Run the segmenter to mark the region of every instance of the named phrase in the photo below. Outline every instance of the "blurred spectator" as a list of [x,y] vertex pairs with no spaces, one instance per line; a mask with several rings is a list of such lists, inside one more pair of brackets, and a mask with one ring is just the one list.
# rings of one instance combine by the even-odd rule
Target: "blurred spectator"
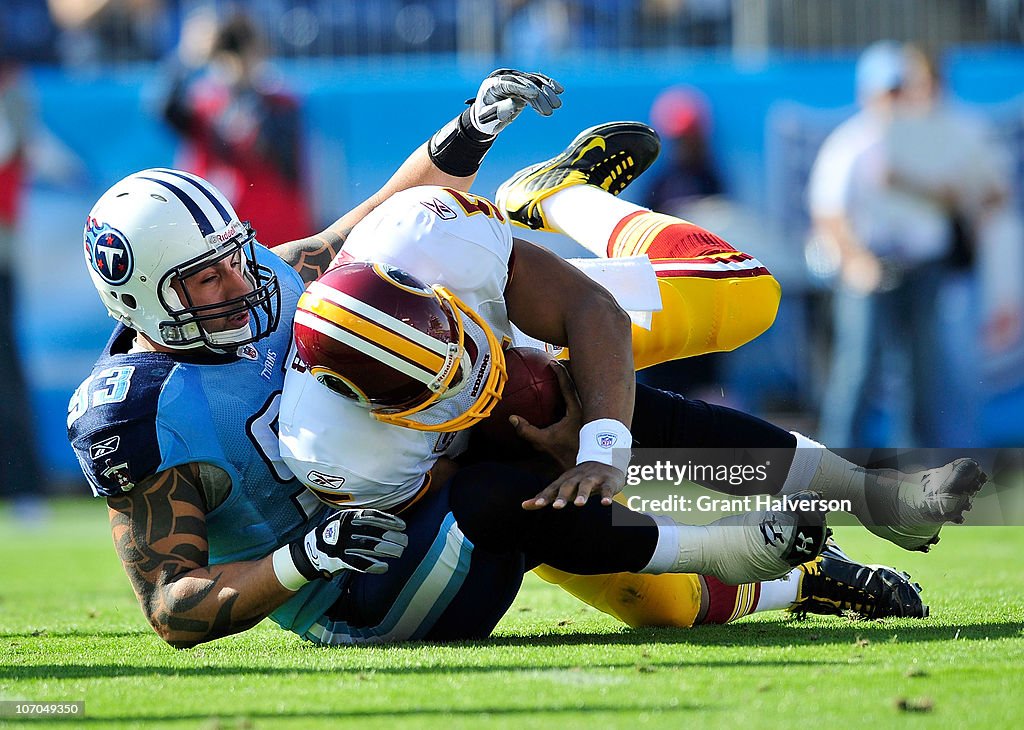
[[55,42],[57,30],[50,15],[46,0],[4,0],[0,7],[0,53],[9,59],[16,59],[24,63],[31,62],[47,62],[55,60]]
[[61,60],[68,66],[76,67],[108,63],[113,61],[155,60],[166,54],[171,47],[176,34],[177,0],[47,0],[51,15],[61,31],[58,41],[58,49]]
[[570,5],[564,0],[503,0],[501,18],[501,47],[503,56],[513,59],[522,67],[541,65],[569,49],[572,42],[572,30],[570,24]]
[[992,132],[981,118],[949,102],[944,95],[941,75],[936,60],[915,45],[906,46],[907,78],[900,94],[900,106],[887,135],[888,181],[891,188],[920,196],[944,210],[951,235],[947,259],[949,269],[941,285],[935,314],[942,348],[932,361],[945,387],[941,398],[930,406],[936,411],[935,436],[939,445],[975,446],[981,393],[979,386],[981,378],[979,296],[975,266],[977,244],[995,216],[1007,207],[1009,184],[1001,160],[1006,157],[991,142]]
[[651,110],[651,122],[664,141],[663,159],[667,154],[667,165],[658,168],[647,194],[645,205],[654,210],[676,215],[680,209],[705,197],[722,194],[722,185],[709,153],[710,115],[706,101],[698,91],[685,87],[672,87],[657,96]]
[[[656,211],[692,220],[691,213],[703,203],[723,192],[721,182],[709,152],[710,112],[706,101],[701,93],[690,87],[676,86],[663,91],[655,100],[650,113],[652,124],[663,139],[662,164],[651,171],[654,176],[643,204]],[[637,380],[650,386],[673,391],[711,402],[722,403],[726,401],[721,379],[724,353],[714,353],[661,364],[641,371]]]
[[14,249],[25,178],[27,152],[34,119],[23,76],[15,63],[0,56],[0,419],[5,431],[0,443],[0,495],[16,498],[24,507],[32,503],[42,487],[29,401],[21,364],[20,349],[15,335],[16,323],[15,291],[17,270]]
[[946,361],[939,309],[940,293],[950,274],[955,232],[963,219],[1001,196],[979,135],[935,102],[935,76],[923,66],[923,57],[899,45],[883,41],[868,48],[857,61],[856,82],[861,111],[842,124],[824,141],[809,181],[809,204],[816,231],[839,253],[839,279],[833,302],[834,341],[831,368],[823,401],[820,434],[833,447],[874,446],[884,438],[868,431],[872,408],[881,406],[890,411],[892,431],[884,441],[897,446],[965,446],[946,442],[948,421],[968,418],[956,405]]
[[209,13],[195,13],[185,22],[170,91],[163,107],[164,118],[183,135],[184,143],[177,166],[199,174],[224,191],[243,220],[251,221],[261,242],[269,246],[314,233],[311,208],[302,173],[303,138],[298,101],[267,70],[263,38],[251,19],[239,10],[220,23]]

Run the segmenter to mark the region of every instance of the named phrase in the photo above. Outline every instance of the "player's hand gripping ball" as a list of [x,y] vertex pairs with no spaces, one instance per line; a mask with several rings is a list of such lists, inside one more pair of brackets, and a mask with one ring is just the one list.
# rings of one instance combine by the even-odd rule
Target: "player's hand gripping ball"
[[508,419],[513,415],[519,416],[537,428],[545,428],[560,420],[565,412],[565,402],[559,385],[556,368],[562,367],[544,350],[526,347],[512,347],[505,352],[508,378],[501,398],[489,417],[474,427],[474,439],[493,453],[498,453],[507,458],[527,455],[532,452],[530,445],[518,436]]

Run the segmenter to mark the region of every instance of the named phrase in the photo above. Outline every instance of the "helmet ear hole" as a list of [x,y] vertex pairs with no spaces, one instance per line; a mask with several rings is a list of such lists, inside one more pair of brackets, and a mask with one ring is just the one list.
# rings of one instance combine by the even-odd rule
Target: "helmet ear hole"
[[316,374],[316,379],[322,384],[337,394],[349,399],[358,400],[362,400],[357,392],[344,380],[330,373],[321,372]]
[[126,293],[121,296],[121,302],[128,308],[133,310],[137,308],[137,302],[135,297],[130,294]]

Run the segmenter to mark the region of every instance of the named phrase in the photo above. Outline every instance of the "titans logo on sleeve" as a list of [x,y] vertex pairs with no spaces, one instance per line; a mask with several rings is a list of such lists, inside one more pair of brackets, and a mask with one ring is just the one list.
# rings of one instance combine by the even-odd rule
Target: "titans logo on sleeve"
[[132,250],[124,235],[107,224],[90,219],[85,232],[85,249],[91,266],[105,282],[113,286],[118,286],[128,281],[133,271],[134,259]]

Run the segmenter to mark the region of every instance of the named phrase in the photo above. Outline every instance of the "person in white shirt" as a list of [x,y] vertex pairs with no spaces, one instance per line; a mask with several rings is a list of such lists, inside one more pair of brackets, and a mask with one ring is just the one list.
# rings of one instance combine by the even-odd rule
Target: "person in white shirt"
[[877,446],[866,422],[889,372],[906,372],[895,394],[897,403],[909,399],[910,408],[896,408],[893,431],[887,442],[895,446],[940,446],[943,432],[940,419],[951,415],[938,407],[939,394],[944,392],[937,310],[939,294],[949,270],[956,213],[985,205],[984,200],[999,195],[992,159],[976,126],[965,123],[963,116],[921,103],[922,85],[919,59],[906,47],[884,41],[868,48],[858,61],[856,79],[861,111],[839,126],[824,143],[815,162],[808,186],[809,206],[816,231],[839,252],[840,270],[833,305],[834,344],[832,361],[821,413],[821,437],[833,447]]

